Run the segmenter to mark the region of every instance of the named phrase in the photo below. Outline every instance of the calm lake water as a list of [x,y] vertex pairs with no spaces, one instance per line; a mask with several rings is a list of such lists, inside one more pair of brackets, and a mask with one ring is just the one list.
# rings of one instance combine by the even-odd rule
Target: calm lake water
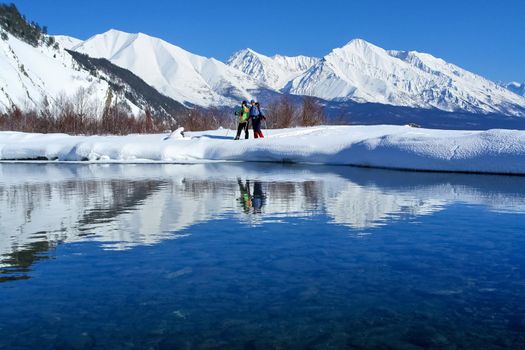
[[0,349],[367,349],[525,349],[525,178],[518,177],[417,173],[335,167],[258,164],[142,165],[0,164]]

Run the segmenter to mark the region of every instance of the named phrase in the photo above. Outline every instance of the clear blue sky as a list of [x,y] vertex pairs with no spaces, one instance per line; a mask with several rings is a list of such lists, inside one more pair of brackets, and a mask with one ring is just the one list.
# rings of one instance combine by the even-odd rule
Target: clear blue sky
[[83,39],[112,28],[132,32],[140,32],[159,37],[194,53],[225,60],[235,51],[247,47],[268,55],[279,53],[287,55],[305,54],[319,57],[355,38],[361,38],[387,49],[414,50],[430,53],[496,81],[525,81],[525,0],[443,0],[437,1],[415,0],[324,0],[316,1],[282,0],[256,1],[226,0],[208,1],[198,0],[174,1],[104,0],[15,0],[14,2],[27,17],[49,27],[50,33],[71,35]]

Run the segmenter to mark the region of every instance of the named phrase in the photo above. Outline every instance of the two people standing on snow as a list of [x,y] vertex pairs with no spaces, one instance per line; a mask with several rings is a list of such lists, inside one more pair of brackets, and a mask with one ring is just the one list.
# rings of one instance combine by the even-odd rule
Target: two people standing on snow
[[247,101],[243,101],[241,105],[241,109],[235,114],[239,116],[239,123],[235,140],[239,140],[241,134],[244,129],[245,135],[245,139],[249,139],[249,123],[251,119],[252,126],[254,133],[254,138],[264,138],[261,128],[261,122],[266,119],[264,115],[261,112],[259,103],[251,99],[250,104],[252,106],[248,107]]

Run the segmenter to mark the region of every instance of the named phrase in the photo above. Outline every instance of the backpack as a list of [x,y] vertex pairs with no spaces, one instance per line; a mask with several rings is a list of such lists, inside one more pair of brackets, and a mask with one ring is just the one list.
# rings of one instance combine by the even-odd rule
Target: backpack
[[250,109],[250,117],[253,119],[258,119],[260,116],[260,111],[256,106],[252,106]]

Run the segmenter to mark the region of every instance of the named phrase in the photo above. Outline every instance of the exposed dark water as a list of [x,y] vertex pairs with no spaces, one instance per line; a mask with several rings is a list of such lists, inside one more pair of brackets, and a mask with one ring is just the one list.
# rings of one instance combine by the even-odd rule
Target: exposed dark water
[[414,173],[351,168],[222,164],[198,165],[124,165],[0,164],[0,349],[304,349],[376,348],[384,349],[525,349],[525,178],[513,177]]

